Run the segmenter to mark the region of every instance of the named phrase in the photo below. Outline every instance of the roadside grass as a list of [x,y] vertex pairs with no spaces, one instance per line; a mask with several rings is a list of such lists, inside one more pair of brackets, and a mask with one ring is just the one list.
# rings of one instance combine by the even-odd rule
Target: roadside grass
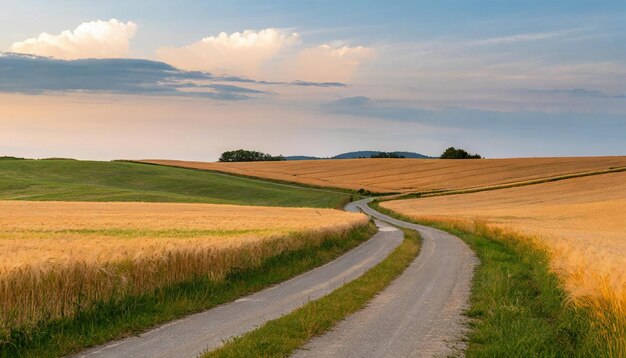
[[484,223],[478,222],[468,225],[460,222],[426,221],[415,220],[372,203],[372,207],[381,212],[398,219],[441,229],[461,238],[476,252],[481,262],[475,273],[470,301],[471,306],[465,314],[471,318],[471,330],[468,336],[467,357],[618,357],[623,355],[623,343],[611,339],[602,325],[597,324],[595,317],[589,309],[578,307],[570,302],[556,275],[550,271],[548,253],[534,244],[513,234],[488,228]]
[[149,294],[104,302],[97,305],[93,309],[81,311],[75,317],[8,331],[0,332],[0,357],[54,357],[74,353],[83,348],[100,344],[144,331],[159,324],[227,302],[285,280],[332,260],[370,238],[376,230],[373,223],[346,234],[334,235],[316,245],[309,245],[297,250],[284,253],[268,258],[255,267],[231,271],[224,280],[216,281],[203,276],[189,281],[156,290]]
[[383,261],[369,270],[359,278],[339,288],[328,295],[308,303],[295,311],[278,319],[269,322],[255,330],[228,342],[220,348],[205,354],[203,358],[218,357],[285,357],[315,336],[323,334],[349,315],[363,308],[367,302],[387,286],[412,262],[419,252],[421,239],[418,233],[412,230],[403,230],[405,234],[405,240]]
[[204,203],[296,207],[301,206],[338,208],[351,200],[351,193],[329,190],[315,190],[310,188],[282,185],[276,183],[211,172],[125,162],[109,162],[66,160],[7,160],[0,161],[0,200],[95,201],[135,201]]

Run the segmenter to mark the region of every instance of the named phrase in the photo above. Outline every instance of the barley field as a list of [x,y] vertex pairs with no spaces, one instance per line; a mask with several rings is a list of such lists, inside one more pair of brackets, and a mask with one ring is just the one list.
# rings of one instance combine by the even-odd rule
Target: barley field
[[562,279],[566,289],[574,302],[597,308],[599,314],[611,312],[622,318],[617,324],[622,331],[622,340],[626,331],[626,172],[569,179],[560,181],[520,187],[465,194],[383,202],[382,207],[419,219],[441,221],[462,220],[466,222],[485,222],[488,227],[501,229],[532,240],[547,248],[551,255],[551,267]]
[[73,316],[80,310],[87,309],[98,302],[120,299],[128,295],[136,295],[204,275],[219,281],[235,268],[249,268],[259,264],[262,260],[280,253],[319,243],[332,234],[340,234],[367,224],[368,220],[364,215],[329,209],[264,207],[206,204],[152,203],[125,202],[113,203],[0,201],[0,329],[4,330],[47,320]]
[[455,190],[513,183],[570,174],[626,167],[626,156],[616,157],[540,158],[489,159],[471,160],[405,159],[361,159],[261,162],[217,163],[167,160],[144,160],[143,162],[189,168],[203,169],[318,186],[333,187],[355,190],[362,189],[380,193],[398,192],[402,193],[435,190]]

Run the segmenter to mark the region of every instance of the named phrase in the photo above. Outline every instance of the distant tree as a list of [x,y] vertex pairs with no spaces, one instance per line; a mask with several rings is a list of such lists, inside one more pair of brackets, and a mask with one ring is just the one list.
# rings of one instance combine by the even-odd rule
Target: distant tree
[[373,154],[369,157],[374,158],[406,158],[403,156],[393,152],[379,152],[375,154]]
[[476,154],[470,154],[466,151],[462,149],[457,149],[453,147],[448,147],[440,157],[440,159],[479,159],[483,158],[480,155]]
[[241,162],[264,161],[281,161],[286,159],[282,155],[276,156],[256,151],[252,151],[240,149],[239,150],[229,151],[223,152],[220,158],[219,157],[219,162]]
[[361,188],[357,191],[358,194],[363,195],[370,195],[371,193],[370,191],[362,188]]

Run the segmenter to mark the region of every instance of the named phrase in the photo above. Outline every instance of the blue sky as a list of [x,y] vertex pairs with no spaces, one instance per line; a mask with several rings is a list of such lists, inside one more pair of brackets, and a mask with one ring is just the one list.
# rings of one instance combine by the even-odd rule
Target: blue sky
[[[44,0],[36,1],[4,0],[0,20],[4,25],[0,38],[0,46],[5,47],[20,38],[30,37],[43,31],[54,33],[67,29],[71,25],[94,19],[118,18],[139,23],[145,30],[137,36],[135,50],[138,55],[149,56],[156,47],[166,44],[183,44],[196,39],[203,34],[210,34],[224,31],[230,33],[247,29],[261,29],[270,27],[293,28],[307,33],[311,41],[325,41],[339,35],[371,44],[390,41],[399,42],[431,39],[435,37],[476,38],[503,36],[518,33],[552,31],[573,27],[599,26],[622,34],[607,41],[615,45],[624,38],[626,5],[620,1],[435,1],[347,1],[116,1],[93,2]],[[625,49],[605,49],[605,54],[624,55]]]
[[[89,3],[78,1],[7,1],[1,1],[0,67],[0,155],[59,156],[100,159],[151,157],[214,160],[222,150],[244,147],[284,154],[332,155],[344,150],[412,150],[435,156],[448,145],[462,146],[490,157],[585,155],[624,155],[626,149],[626,4],[618,1],[330,1],[113,1]],[[96,134],[106,120],[111,127]],[[160,145],[165,137],[174,143],[170,146]],[[173,140],[169,133],[179,133],[181,137]]]

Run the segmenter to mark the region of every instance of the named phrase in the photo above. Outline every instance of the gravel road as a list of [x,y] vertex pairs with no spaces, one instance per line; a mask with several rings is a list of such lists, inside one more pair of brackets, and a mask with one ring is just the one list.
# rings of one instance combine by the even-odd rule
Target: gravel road
[[424,238],[421,253],[408,268],[365,308],[343,321],[330,332],[314,339],[293,355],[297,357],[444,357],[452,355],[462,355],[463,344],[462,339],[466,330],[462,313],[467,306],[474,268],[479,262],[472,250],[460,239],[445,232],[428,227],[403,222],[381,214],[369,208],[364,200],[352,204],[371,216],[400,227],[418,230]]
[[333,261],[290,280],[227,304],[171,322],[136,336],[116,341],[84,351],[74,357],[194,357],[208,350],[219,347],[223,341],[248,332],[301,306],[307,302],[324,296],[346,283],[353,280],[384,259],[403,239],[403,232],[388,224],[420,231],[424,239],[420,255],[390,286],[373,299],[367,307],[343,321],[329,333],[315,338],[295,353],[295,357],[422,357],[455,355],[461,353],[464,346],[461,340],[465,331],[462,313],[468,303],[471,280],[478,259],[462,240],[442,231],[397,220],[377,212],[367,206],[368,199],[347,204],[347,211],[362,211],[376,219],[380,231],[371,239]]
[[195,357],[203,352],[220,346],[223,341],[250,331],[269,321],[291,312],[307,302],[324,296],[346,283],[355,279],[384,259],[403,239],[403,232],[382,222],[377,222],[380,231],[366,242],[333,261],[287,281],[238,300],[215,308],[174,321],[136,336],[113,342],[81,352],[74,357]]

